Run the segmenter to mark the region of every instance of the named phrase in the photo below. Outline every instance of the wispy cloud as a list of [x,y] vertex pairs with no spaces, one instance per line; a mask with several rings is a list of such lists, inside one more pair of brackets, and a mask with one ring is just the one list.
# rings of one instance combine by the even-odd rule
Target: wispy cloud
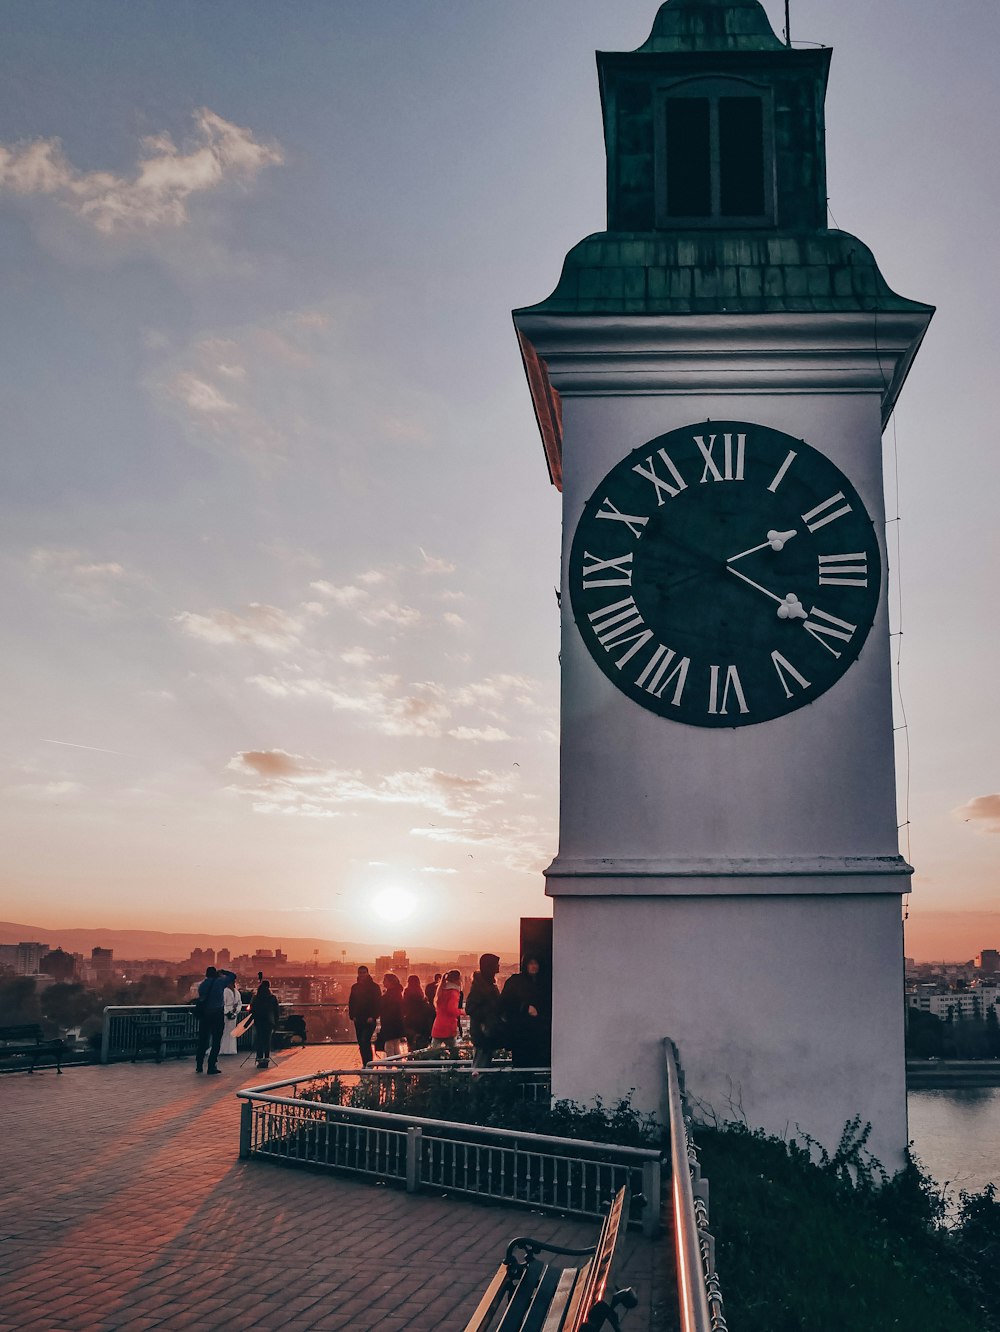
[[411,806],[460,822],[477,817],[500,802],[510,785],[510,777],[485,770],[469,775],[447,772],[431,767],[396,771],[369,781],[358,771],[325,766],[314,759],[279,750],[239,752],[226,765],[240,780],[230,789],[251,797],[257,812],[330,815],[343,806],[369,804]]
[[120,607],[128,590],[144,581],[140,576],[129,570],[119,561],[96,558],[84,550],[64,547],[38,547],[31,551],[28,561],[32,574],[49,582],[62,597],[88,612],[113,610]]
[[328,704],[334,711],[352,714],[376,730],[386,735],[435,737],[441,735],[444,724],[450,717],[446,691],[436,683],[424,682],[405,686],[398,676],[389,674],[349,681],[331,681],[320,678],[303,678],[272,675],[255,675],[248,680],[270,696],[284,698],[315,698]]
[[988,833],[1000,833],[1000,793],[992,793],[974,798],[955,811],[956,815],[965,821],[979,825],[981,831]]
[[212,445],[269,469],[286,458],[301,435],[309,433],[309,422],[302,412],[302,402],[311,400],[329,357],[328,320],[322,312],[307,309],[281,313],[255,323],[223,331],[205,333],[178,352],[166,357],[150,371],[147,382],[157,405],[178,420],[194,443]]
[[134,174],[128,177],[101,170],[82,171],[72,165],[56,137],[0,146],[0,191],[23,197],[39,196],[52,199],[104,235],[183,225],[188,219],[188,201],[192,196],[213,190],[227,182],[250,184],[264,168],[283,162],[280,147],[259,142],[250,130],[236,125],[204,107],[194,113],[194,130],[186,143],[179,148],[167,132],[144,138]]
[[303,605],[300,615],[292,615],[274,606],[254,602],[245,607],[241,613],[219,609],[203,614],[186,611],[174,616],[174,620],[187,635],[213,645],[248,645],[276,652],[287,651],[299,645],[305,626],[313,608],[308,604]]
[[420,546],[419,550],[423,561],[420,572],[429,575],[438,575],[454,573],[457,568],[454,564],[445,559],[431,555]]

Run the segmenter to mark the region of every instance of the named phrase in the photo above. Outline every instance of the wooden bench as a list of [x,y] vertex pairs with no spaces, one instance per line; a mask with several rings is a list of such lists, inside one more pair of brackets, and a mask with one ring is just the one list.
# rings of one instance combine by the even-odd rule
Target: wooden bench
[[[529,1238],[516,1238],[508,1245],[505,1258],[495,1274],[464,1332],[561,1332],[594,1332],[606,1326],[620,1332],[619,1311],[636,1307],[638,1300],[630,1287],[616,1292],[609,1301],[605,1299],[618,1237],[626,1211],[626,1190],[622,1187],[611,1202],[594,1246],[584,1249],[570,1249],[544,1244]],[[587,1258],[585,1264],[574,1266],[559,1266],[538,1256],[543,1253],[572,1258]]]
[[158,1016],[148,1016],[134,1019],[134,1043],[131,1063],[135,1063],[144,1050],[151,1047],[155,1049],[155,1062],[160,1063],[165,1054],[173,1052],[178,1058],[194,1053],[198,1033],[191,1028],[189,1012],[173,1013],[164,1011]]
[[63,1040],[58,1038],[46,1038],[40,1024],[23,1024],[0,1027],[0,1059],[30,1059],[29,1073],[34,1073],[39,1057],[46,1056],[54,1058],[57,1073],[62,1074],[61,1059],[66,1047]]

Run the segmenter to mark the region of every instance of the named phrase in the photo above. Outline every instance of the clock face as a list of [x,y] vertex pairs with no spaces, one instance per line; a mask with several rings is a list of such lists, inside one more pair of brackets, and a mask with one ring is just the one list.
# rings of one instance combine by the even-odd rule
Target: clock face
[[852,484],[828,458],[806,443],[774,429],[745,422],[711,421],[671,431],[636,449],[609,472],[585,506],[571,549],[569,580],[574,619],[591,654],[605,675],[637,704],[672,720],[698,726],[737,727],[773,719],[810,703],[836,683],[860,653],[878,608],[881,583],[879,543],[873,524]]

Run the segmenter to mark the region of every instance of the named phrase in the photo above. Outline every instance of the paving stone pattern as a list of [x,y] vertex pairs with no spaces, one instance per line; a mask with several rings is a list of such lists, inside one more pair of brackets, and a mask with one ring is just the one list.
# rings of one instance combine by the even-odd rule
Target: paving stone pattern
[[[191,1060],[69,1068],[61,1077],[50,1071],[0,1075],[0,1181],[0,1332],[16,1329],[143,1332],[147,1329],[288,1329],[424,1332],[463,1328],[511,1236],[524,1233],[574,1247],[592,1242],[596,1225],[432,1195],[415,1195],[347,1178],[238,1159],[239,1104],[232,1092],[239,1087],[356,1062],[356,1052],[343,1047],[309,1047],[279,1055],[276,1069],[257,1074],[234,1058],[222,1059],[223,1075],[196,1076]],[[625,1321],[627,1332],[660,1330],[669,1256],[666,1240],[652,1242],[630,1232],[620,1250],[617,1281],[635,1286],[641,1304]]]

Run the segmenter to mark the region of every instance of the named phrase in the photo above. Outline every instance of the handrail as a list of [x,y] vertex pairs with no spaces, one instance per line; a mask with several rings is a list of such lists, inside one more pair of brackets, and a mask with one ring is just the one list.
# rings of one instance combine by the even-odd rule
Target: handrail
[[664,1038],[671,1158],[671,1186],[675,1251],[681,1332],[714,1332],[719,1325],[713,1321],[709,1308],[700,1232],[696,1215],[687,1136],[676,1049],[672,1041]]
[[251,1090],[256,1093],[271,1091],[275,1088],[333,1077],[357,1077],[416,1072],[420,1073],[459,1074],[468,1076],[495,1075],[512,1076],[526,1074],[552,1074],[549,1067],[531,1068],[515,1068],[509,1064],[494,1065],[486,1068],[474,1069],[470,1061],[431,1060],[421,1063],[391,1066],[375,1063],[362,1067],[328,1069],[306,1074],[300,1073],[279,1081],[263,1084],[255,1084]]
[[235,1093],[239,1099],[271,1106],[287,1106],[302,1110],[323,1110],[342,1115],[346,1119],[359,1119],[372,1118],[383,1124],[388,1120],[405,1128],[458,1128],[478,1138],[502,1138],[520,1140],[527,1138],[561,1147],[586,1147],[623,1156],[633,1156],[641,1160],[659,1160],[659,1152],[650,1147],[619,1147],[617,1143],[592,1143],[582,1138],[552,1138],[548,1135],[515,1128],[495,1128],[489,1124],[468,1124],[452,1119],[423,1119],[413,1115],[396,1115],[386,1110],[362,1110],[355,1106],[335,1106],[325,1100],[303,1100],[294,1096],[271,1096],[264,1094],[256,1087],[245,1087]]

